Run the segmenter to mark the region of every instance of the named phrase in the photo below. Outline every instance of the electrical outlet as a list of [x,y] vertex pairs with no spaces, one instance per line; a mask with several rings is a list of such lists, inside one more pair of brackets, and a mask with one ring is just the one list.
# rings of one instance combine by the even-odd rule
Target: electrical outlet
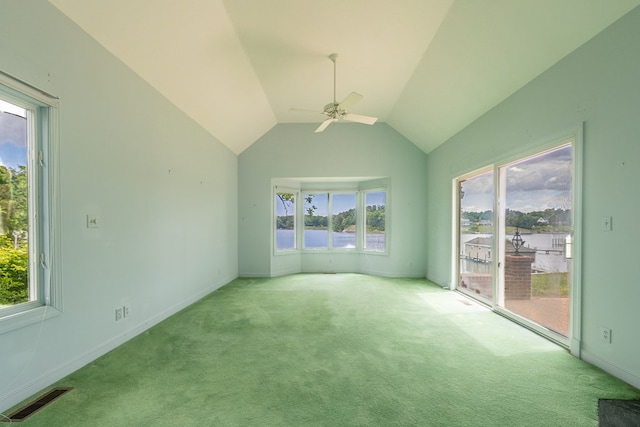
[[122,311],[123,309],[123,317],[126,318],[129,316],[130,310],[129,312],[129,307],[127,306],[123,306]]
[[120,321],[123,317],[123,309],[121,308],[116,308],[115,311],[115,319],[116,321]]
[[612,333],[611,329],[602,327],[604,328],[601,328],[601,340],[607,343],[611,343],[611,333]]

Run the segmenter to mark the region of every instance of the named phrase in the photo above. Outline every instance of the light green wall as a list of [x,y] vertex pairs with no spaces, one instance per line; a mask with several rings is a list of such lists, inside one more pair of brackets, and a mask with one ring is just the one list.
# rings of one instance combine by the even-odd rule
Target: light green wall
[[[550,138],[568,128],[584,124],[583,200],[582,281],[582,357],[640,387],[640,343],[637,326],[640,322],[637,249],[636,239],[640,234],[638,183],[640,171],[640,57],[637,50],[640,43],[640,9],[637,8],[458,134],[428,156],[427,276],[443,285],[451,282],[451,182],[454,177],[518,152]],[[606,344],[599,339],[600,327],[612,328],[612,344]],[[613,232],[604,232],[600,229],[603,216],[613,216]]]
[[[44,0],[2,1],[0,8],[0,70],[12,74],[60,97],[60,190],[62,253],[53,254],[61,258],[63,287],[63,314],[43,322],[0,335],[0,411],[18,402],[237,276],[237,157],[198,125],[182,113]],[[130,317],[120,322],[114,322],[114,308],[125,304],[130,306]],[[85,228],[87,213],[97,214],[102,222],[98,230]]]
[[[246,276],[270,276],[294,272],[347,271],[392,276],[424,276],[425,254],[424,230],[426,178],[425,167],[426,155],[386,124],[381,123],[371,126],[349,123],[337,123],[320,134],[313,133],[318,124],[279,124],[239,156],[239,274]],[[387,204],[390,222],[388,234],[389,255],[362,255],[331,253],[301,254],[274,256],[272,248],[272,180],[276,178],[295,178],[341,177],[389,177],[390,185]]]
[[[640,40],[640,13],[637,9],[428,156],[383,123],[372,126],[339,124],[316,136],[313,125],[278,125],[238,158],[113,57],[45,0],[2,1],[0,17],[0,69],[60,96],[60,186],[63,283],[63,315],[0,336],[0,411],[37,391],[238,275],[271,275],[290,270],[306,271],[326,265],[328,257],[277,259],[271,253],[271,181],[278,177],[390,176],[390,256],[362,256],[355,262],[344,255],[332,261],[349,268],[395,276],[428,276],[441,283],[450,282],[451,248],[451,181],[454,177],[585,121],[583,271],[583,357],[640,386],[637,300],[635,238],[640,231],[635,213],[640,206],[636,190],[640,153],[640,96],[638,47]],[[131,318],[117,323],[112,319],[115,306],[130,305]],[[99,214],[102,228],[93,231],[85,228],[85,213]],[[598,335],[600,326],[612,327],[612,344],[601,344]],[[613,216],[614,231],[600,232],[601,216]]]

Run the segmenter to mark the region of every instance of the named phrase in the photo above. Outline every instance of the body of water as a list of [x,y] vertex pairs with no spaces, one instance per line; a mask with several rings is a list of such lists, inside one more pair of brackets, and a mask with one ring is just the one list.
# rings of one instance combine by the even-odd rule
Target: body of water
[[[535,260],[532,269],[548,272],[569,272],[571,259],[567,259],[563,253],[564,245],[554,246],[558,241],[562,242],[566,237],[566,233],[534,233],[530,234],[522,234],[525,248],[536,249]],[[468,260],[465,260],[465,264],[469,269],[465,271],[470,271],[480,273],[487,273],[491,271],[491,263],[480,263]],[[491,234],[463,234],[460,239],[463,243],[478,237],[491,237]],[[508,240],[513,236],[507,236]]]
[[[304,230],[304,248],[309,249],[326,249],[328,242],[328,230]],[[332,232],[333,249],[356,249],[356,233]],[[276,237],[277,249],[290,249],[295,246],[294,242],[295,236],[294,230],[277,230]],[[383,251],[385,248],[385,234],[367,234],[366,239],[366,248],[369,250],[378,250]]]

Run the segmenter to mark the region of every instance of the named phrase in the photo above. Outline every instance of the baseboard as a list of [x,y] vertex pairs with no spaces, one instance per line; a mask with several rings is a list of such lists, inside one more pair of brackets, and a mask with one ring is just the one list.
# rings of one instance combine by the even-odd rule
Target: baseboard
[[424,274],[416,273],[404,273],[398,274],[394,273],[390,273],[386,271],[379,271],[368,269],[361,269],[354,273],[358,274],[362,274],[381,277],[396,278],[425,278]]
[[134,326],[109,340],[66,363],[57,367],[19,387],[10,393],[0,397],[0,413],[7,410],[36,394],[58,381],[74,372],[147,330],[176,313],[191,305],[238,277],[236,276],[223,279],[191,297]]
[[430,281],[446,289],[450,289],[451,287],[450,283],[448,282],[449,278],[443,279],[436,278],[428,275],[425,277]]
[[241,273],[237,276],[240,278],[262,278],[269,277],[269,275],[268,274],[260,273]]
[[[373,276],[395,278],[425,278],[424,273],[408,273],[396,274],[385,271],[379,271],[367,269],[360,269],[357,271],[348,270],[342,271],[338,270],[329,272],[339,274],[344,273],[364,274]],[[241,272],[238,277],[243,278],[256,278],[275,277],[279,277],[296,274],[318,274],[329,273],[328,271],[303,270],[303,271],[296,269],[297,270],[271,272],[270,274],[258,273],[247,273]]]
[[[291,269],[293,270],[284,271],[280,271],[272,272],[270,276],[271,277],[279,277],[291,275],[300,273],[302,272],[298,269]],[[266,276],[262,276],[260,277],[264,277]]]
[[640,388],[640,377],[637,376],[603,359],[583,349],[581,352],[581,359],[593,365],[598,367],[616,377],[637,388]]

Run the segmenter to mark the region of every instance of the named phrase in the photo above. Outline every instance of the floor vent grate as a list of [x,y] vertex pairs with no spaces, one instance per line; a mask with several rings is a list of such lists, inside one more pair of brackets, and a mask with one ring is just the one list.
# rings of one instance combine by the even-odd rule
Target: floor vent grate
[[19,422],[23,421],[32,415],[74,388],[72,387],[58,387],[49,391],[35,400],[5,417],[5,416],[0,417],[0,421],[9,423],[14,422]]

